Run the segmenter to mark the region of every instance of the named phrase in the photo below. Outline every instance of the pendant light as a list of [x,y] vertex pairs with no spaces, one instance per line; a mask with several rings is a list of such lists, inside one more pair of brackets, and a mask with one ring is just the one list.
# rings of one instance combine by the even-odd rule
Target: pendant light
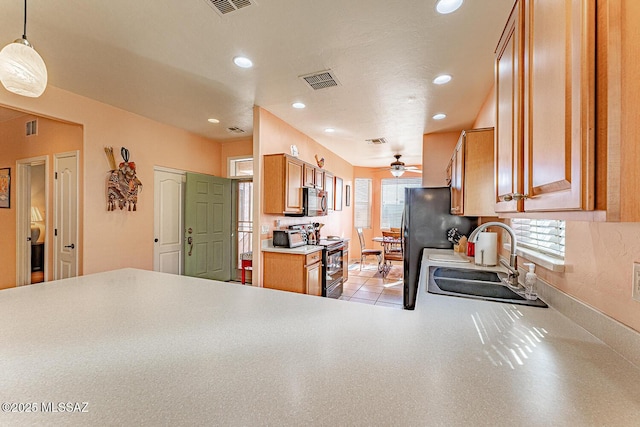
[[27,0],[24,0],[24,30],[22,38],[18,39],[4,47],[0,52],[0,80],[3,86],[9,91],[23,96],[32,97],[38,97],[45,91],[47,84],[47,71],[46,66],[42,58],[28,41],[26,35],[27,13]]

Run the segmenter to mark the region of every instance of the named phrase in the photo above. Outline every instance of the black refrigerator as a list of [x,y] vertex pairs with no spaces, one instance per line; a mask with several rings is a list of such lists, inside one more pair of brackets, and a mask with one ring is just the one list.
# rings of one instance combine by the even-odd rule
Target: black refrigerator
[[403,277],[404,284],[403,293],[405,309],[414,310],[417,294],[423,248],[453,249],[453,243],[447,240],[447,231],[455,226],[461,234],[468,236],[477,225],[477,217],[464,217],[450,214],[451,200],[450,187],[438,187],[434,188],[406,188],[402,228],[404,248]]

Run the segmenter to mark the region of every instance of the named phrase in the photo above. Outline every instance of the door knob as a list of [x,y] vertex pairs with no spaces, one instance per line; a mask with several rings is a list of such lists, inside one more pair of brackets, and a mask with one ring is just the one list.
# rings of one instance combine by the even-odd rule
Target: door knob
[[75,248],[75,245],[73,243],[70,245],[65,245],[64,248],[68,248],[73,249]]
[[193,239],[192,237],[188,237],[187,242],[190,246],[188,253],[188,256],[190,256],[192,255],[193,245]]

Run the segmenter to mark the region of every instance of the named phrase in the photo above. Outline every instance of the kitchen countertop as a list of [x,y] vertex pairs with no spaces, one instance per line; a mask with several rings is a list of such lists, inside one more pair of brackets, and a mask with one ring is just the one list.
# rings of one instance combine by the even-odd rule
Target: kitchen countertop
[[[159,425],[530,425],[640,425],[640,370],[551,307],[546,309],[428,294],[420,288],[415,311],[410,311],[133,269],[126,269],[0,291],[0,401],[38,404],[38,413],[0,413],[1,425],[45,424]],[[41,413],[41,402],[88,402],[87,413]]]
[[263,252],[274,252],[281,253],[296,254],[307,255],[315,252],[322,251],[323,248],[321,246],[313,245],[307,245],[301,246],[294,248],[274,247],[271,239],[263,240],[261,248]]

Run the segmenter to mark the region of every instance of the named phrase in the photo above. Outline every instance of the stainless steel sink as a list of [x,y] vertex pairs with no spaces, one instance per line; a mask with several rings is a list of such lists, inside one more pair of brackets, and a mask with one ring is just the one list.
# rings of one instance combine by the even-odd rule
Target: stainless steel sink
[[431,266],[429,270],[428,292],[437,294],[470,298],[541,307],[548,307],[545,303],[539,299],[533,300],[528,300],[502,283],[501,279],[507,277],[506,273],[490,271]]

